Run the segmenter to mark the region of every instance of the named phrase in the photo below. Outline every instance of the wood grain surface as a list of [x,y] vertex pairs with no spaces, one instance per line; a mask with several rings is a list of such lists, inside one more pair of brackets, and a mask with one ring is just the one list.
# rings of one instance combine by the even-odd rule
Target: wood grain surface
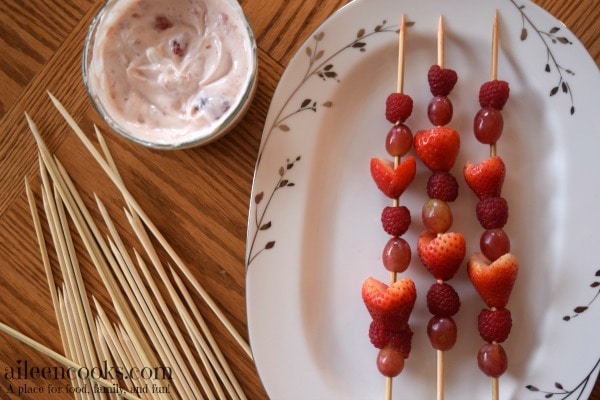
[[[63,349],[24,189],[25,178],[32,186],[38,206],[42,206],[37,148],[24,117],[25,111],[33,118],[50,149],[66,167],[95,216],[99,218],[94,201],[94,192],[106,204],[128,243],[136,247],[136,241],[122,213],[123,202],[118,192],[54,109],[45,92],[49,91],[59,98],[86,132],[93,132],[93,123],[102,129],[127,187],[201,283],[243,337],[247,339],[245,299],[245,252],[246,226],[253,171],[264,121],[278,80],[295,51],[328,16],[347,2],[342,0],[244,0],[240,2],[253,28],[259,49],[259,85],[255,99],[245,119],[230,134],[208,146],[174,152],[154,151],[131,143],[111,134],[90,104],[81,79],[81,50],[88,25],[103,3],[99,0],[1,0],[0,5],[0,272],[0,320],[60,353]],[[538,4],[564,22],[581,41],[598,65],[600,61],[600,4],[597,0],[536,0]],[[194,300],[202,310],[249,399],[267,398],[253,364],[239,349],[220,323],[195,293]],[[0,334],[0,372],[16,367],[19,360],[27,360],[30,365],[57,365],[54,361],[4,334]],[[89,291],[113,314],[108,296],[91,262],[82,255],[81,265]],[[6,392],[11,382],[0,377],[0,399],[18,398]],[[49,382],[41,378],[29,378],[18,383],[45,388]],[[591,399],[600,400],[600,384],[596,383]],[[71,393],[48,396],[53,399],[70,399]],[[85,254],[81,241],[75,238],[76,248]],[[33,395],[20,398],[43,399]],[[56,254],[50,256],[56,265]]]

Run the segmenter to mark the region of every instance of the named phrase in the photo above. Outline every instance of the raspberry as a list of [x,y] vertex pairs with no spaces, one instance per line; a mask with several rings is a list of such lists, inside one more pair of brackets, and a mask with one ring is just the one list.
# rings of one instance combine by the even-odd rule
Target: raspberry
[[446,317],[450,317],[456,314],[460,307],[460,302],[459,295],[452,286],[446,283],[434,283],[430,288],[427,294],[426,300],[428,309],[431,314],[435,316]]
[[456,200],[458,193],[458,183],[455,177],[451,173],[444,171],[439,171],[433,173],[429,178],[427,185],[427,192],[430,198],[435,199],[439,199],[448,202]]
[[428,72],[428,80],[431,92],[433,96],[448,96],[454,87],[457,81],[457,74],[454,70],[450,69],[442,69],[438,64],[431,66]]
[[506,223],[508,219],[508,202],[502,197],[488,197],[480,200],[476,207],[476,215],[481,225],[485,229],[495,229],[502,228]]
[[162,15],[158,15],[155,19],[154,25],[154,29],[158,31],[163,31],[172,27],[174,25],[173,24],[167,17]]
[[510,310],[504,308],[491,310],[484,309],[483,308],[478,317],[478,328],[480,335],[486,342],[491,343],[495,342],[500,343],[504,342],[507,338],[510,332],[512,325],[512,320]]
[[369,337],[372,343],[376,348],[381,349],[389,344],[399,349],[403,353],[405,358],[408,358],[411,348],[411,344],[413,333],[408,325],[403,329],[399,331],[392,331],[385,328],[381,322],[377,320],[373,320],[370,325],[369,330]]
[[411,221],[411,217],[409,209],[405,206],[400,206],[396,207],[392,206],[386,206],[382,212],[381,219],[384,231],[393,236],[401,236],[407,231]]
[[508,82],[499,80],[494,80],[483,83],[480,88],[479,97],[479,102],[481,107],[492,107],[498,110],[502,110],[509,97],[509,86]]
[[385,114],[388,121],[394,124],[398,122],[402,123],[409,118],[412,112],[413,106],[413,101],[411,97],[405,94],[401,93],[391,93],[386,100],[386,107]]
[[185,54],[187,47],[187,45],[183,47],[181,45],[178,41],[174,40],[171,43],[171,50],[173,53],[174,54],[179,57],[183,57]]

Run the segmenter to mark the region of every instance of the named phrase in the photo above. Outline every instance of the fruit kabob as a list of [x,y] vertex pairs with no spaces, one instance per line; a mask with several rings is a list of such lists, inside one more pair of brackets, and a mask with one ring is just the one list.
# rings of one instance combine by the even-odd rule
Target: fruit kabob
[[463,233],[449,231],[453,223],[452,211],[449,203],[455,201],[458,195],[458,182],[450,170],[454,166],[460,147],[460,137],[457,131],[447,126],[451,121],[453,113],[452,103],[448,96],[457,82],[457,75],[455,71],[444,67],[444,40],[443,19],[440,15],[438,30],[438,49],[437,64],[431,66],[428,72],[428,80],[432,97],[428,105],[427,112],[429,120],[435,127],[415,133],[414,146],[418,156],[431,172],[427,185],[428,200],[424,204],[422,210],[422,221],[426,229],[419,237],[417,247],[419,259],[436,280],[427,292],[427,307],[432,316],[427,327],[428,338],[437,355],[437,399],[442,400],[444,396],[444,382],[443,363],[444,353],[453,347],[457,338],[457,326],[452,317],[457,313],[460,307],[460,299],[458,293],[448,282],[456,273],[464,260],[466,252],[466,243]]
[[403,272],[408,268],[411,258],[411,247],[402,236],[408,229],[411,222],[410,210],[405,206],[400,205],[400,197],[413,180],[416,172],[416,162],[413,156],[404,157],[412,147],[413,138],[411,129],[404,123],[411,115],[413,106],[412,98],[403,93],[405,22],[406,17],[402,16],[399,32],[399,48],[397,92],[392,93],[386,98],[385,118],[393,124],[387,135],[385,146],[387,153],[393,157],[393,161],[379,157],[371,158],[370,163],[370,171],[373,179],[380,191],[392,201],[392,205],[384,208],[381,215],[381,220],[383,228],[390,238],[384,248],[382,256],[383,265],[390,273],[390,285],[371,277],[367,278],[362,285],[362,298],[372,319],[369,329],[369,337],[371,342],[379,351],[377,358],[377,367],[381,374],[386,377],[385,399],[391,399],[392,391],[392,378],[400,374],[404,367],[404,360],[409,357],[413,332],[410,327],[408,321],[416,300],[416,290],[414,282],[408,277],[397,280],[397,274]]
[[453,217],[449,203],[455,201],[458,195],[458,182],[450,171],[454,165],[460,148],[460,137],[457,131],[447,126],[451,121],[453,113],[452,103],[448,96],[457,82],[457,75],[455,71],[444,67],[444,42],[443,20],[440,16],[438,30],[438,51],[437,64],[431,66],[428,72],[428,80],[432,97],[428,105],[427,115],[434,128],[419,131],[415,134],[414,145],[416,153],[431,173],[427,183],[427,191],[429,198],[422,207],[422,220],[426,230],[419,236],[417,247],[419,259],[436,280],[427,292],[427,306],[432,316],[427,327],[427,333],[432,347],[437,351],[437,398],[442,400],[444,387],[443,360],[444,352],[449,350],[454,346],[457,336],[457,327],[452,317],[457,313],[460,307],[459,293],[447,282],[455,275],[463,261],[466,253],[466,244],[463,233],[449,231],[453,223]]
[[497,143],[503,131],[503,118],[501,112],[509,97],[509,87],[508,82],[497,79],[498,38],[498,14],[495,13],[492,38],[492,65],[491,80],[482,84],[479,93],[480,110],[475,114],[473,128],[475,137],[480,143],[490,145],[490,157],[477,164],[466,163],[463,170],[466,183],[479,199],[476,208],[476,216],[484,230],[480,238],[480,252],[470,256],[467,267],[470,280],[481,298],[489,308],[483,308],[478,316],[478,330],[481,337],[486,343],[480,348],[477,356],[478,366],[483,373],[492,378],[492,399],[497,400],[499,396],[499,377],[506,371],[508,364],[507,355],[501,344],[508,338],[512,325],[511,312],[506,308],[519,268],[517,259],[510,251],[510,239],[503,229],[508,219],[508,202],[501,196],[506,170],[505,165],[501,157],[497,155]]

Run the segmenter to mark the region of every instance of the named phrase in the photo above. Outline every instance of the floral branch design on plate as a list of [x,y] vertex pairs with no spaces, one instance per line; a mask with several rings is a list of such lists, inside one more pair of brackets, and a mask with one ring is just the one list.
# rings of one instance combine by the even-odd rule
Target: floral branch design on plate
[[[292,91],[284,102],[270,126],[265,129],[264,139],[259,151],[255,168],[258,169],[265,149],[268,144],[272,134],[276,132],[282,134],[290,134],[294,131],[293,118],[299,114],[309,111],[316,113],[320,109],[334,107],[331,101],[319,101],[312,97],[305,97],[301,100],[297,100],[299,91],[310,79],[317,78],[326,81],[340,82],[339,74],[336,70],[334,59],[346,50],[353,50],[366,53],[369,38],[375,35],[383,33],[398,33],[398,26],[386,25],[388,21],[384,20],[370,31],[360,28],[357,32],[354,39],[328,56],[321,46],[326,36],[325,32],[316,33],[312,38],[312,43],[306,47],[305,53],[308,58],[308,64],[305,73],[297,87]],[[260,250],[256,249],[258,235],[270,229],[272,225],[271,221],[265,222],[267,211],[279,189],[295,185],[286,176],[296,162],[300,161],[301,156],[296,156],[293,161],[288,160],[279,168],[277,180],[274,184],[273,188],[265,202],[265,194],[263,190],[253,198],[255,206],[253,218],[257,230],[253,234],[246,266],[248,267],[263,251],[275,248],[276,240],[269,240]],[[290,107],[293,102],[297,102],[295,107]],[[264,205],[263,209],[259,211],[259,205]],[[407,26],[415,25],[411,21]]]
[[594,373],[600,366],[600,358],[595,364],[592,369],[577,386],[570,390],[565,389],[561,383],[557,382],[556,381],[554,385],[555,391],[542,390],[532,385],[527,385],[526,388],[533,392],[537,392],[543,394],[545,399],[555,399],[564,400],[576,395],[578,396],[572,399],[582,399],[583,393],[588,384],[595,384],[592,380]]
[[588,310],[591,305],[600,295],[600,270],[596,270],[595,275],[596,279],[590,285],[590,287],[596,289],[596,293],[592,298],[586,305],[582,305],[578,306],[573,309],[573,314],[569,315],[565,315],[563,318],[564,321],[570,321],[571,319],[576,317],[587,310]]
[[[293,161],[287,160],[285,166],[281,166],[278,172],[279,178],[273,188],[266,200],[266,204],[261,214],[257,210],[254,215],[254,224],[258,227],[253,236],[250,248],[251,248],[249,255],[248,254],[247,266],[249,266],[254,259],[264,251],[271,249],[275,246],[275,240],[268,241],[260,250],[253,254],[256,242],[259,232],[269,230],[273,224],[270,220],[265,222],[266,212],[277,191],[289,187],[295,186],[295,184],[286,178],[286,174],[294,167],[295,163],[301,160],[301,156],[297,156]],[[265,192],[262,191],[255,195],[253,200],[257,208],[265,199]]]
[[[573,388],[569,390],[565,389],[564,385],[559,382],[554,382],[554,391],[540,389],[536,386],[532,385],[527,385],[526,387],[529,391],[536,392],[543,394],[545,399],[553,398],[563,400],[567,399],[572,396],[577,395],[576,399],[581,399],[584,391],[588,384],[595,384],[591,380],[600,366],[600,358],[598,360],[586,376]],[[600,295],[600,270],[595,271],[595,279],[589,286],[596,290],[595,294],[587,304],[585,305],[576,306],[573,310],[573,314],[569,315],[565,315],[562,319],[567,322],[587,311],[592,304]]]
[[509,0],[517,9],[521,15],[522,25],[520,37],[521,42],[527,40],[529,36],[528,26],[536,33],[546,48],[546,62],[544,68],[545,73],[558,73],[558,80],[554,86],[550,89],[549,96],[552,97],[560,92],[569,95],[571,104],[570,111],[571,116],[575,113],[575,109],[573,95],[571,88],[566,78],[566,75],[575,75],[575,72],[570,69],[565,67],[559,63],[549,44],[571,45],[572,41],[562,34],[561,27],[555,25],[546,31],[539,29],[527,15],[525,12],[525,5],[520,5],[516,4],[515,0]]

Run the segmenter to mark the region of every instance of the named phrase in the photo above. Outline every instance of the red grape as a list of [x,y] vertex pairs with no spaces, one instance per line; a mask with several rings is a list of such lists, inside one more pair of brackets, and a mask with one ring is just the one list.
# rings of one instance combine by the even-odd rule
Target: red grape
[[403,369],[405,360],[403,352],[392,345],[388,345],[379,351],[377,358],[377,367],[381,374],[387,377],[394,377],[400,374]]
[[453,107],[451,102],[448,97],[444,96],[436,96],[430,100],[428,105],[427,114],[430,121],[433,125],[438,126],[442,126],[446,125],[451,121],[453,114]]
[[451,226],[453,222],[453,218],[451,210],[447,203],[445,201],[437,199],[430,199],[423,205],[422,212],[422,220],[426,228],[433,233],[442,233],[447,231]]
[[484,107],[475,115],[473,127],[474,133],[478,141],[484,144],[494,144],[500,137],[503,130],[503,118],[501,112],[492,107]]
[[494,343],[490,344],[486,343],[480,349],[477,357],[479,369],[489,377],[498,377],[504,373],[507,369],[508,363],[506,352],[500,344]]
[[457,336],[457,327],[454,321],[451,317],[443,317],[435,316],[430,319],[427,328],[427,333],[432,347],[438,350],[445,351],[450,350],[456,342]]
[[509,252],[510,252],[510,240],[507,234],[501,229],[495,229],[485,230],[480,237],[480,248],[484,256],[491,261],[494,261],[501,256]]
[[411,149],[413,141],[413,137],[412,132],[409,127],[403,124],[395,125],[389,130],[387,135],[385,144],[387,153],[394,157],[402,157]]
[[391,237],[388,241],[383,250],[382,259],[384,267],[388,270],[394,272],[404,272],[409,266],[411,259],[411,248],[407,241],[399,237]]

